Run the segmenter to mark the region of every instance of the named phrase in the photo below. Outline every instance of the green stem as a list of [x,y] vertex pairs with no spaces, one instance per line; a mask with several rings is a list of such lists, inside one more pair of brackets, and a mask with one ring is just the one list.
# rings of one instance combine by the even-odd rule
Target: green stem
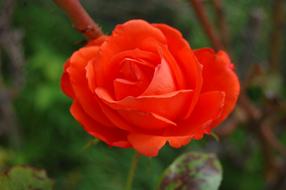
[[127,179],[126,188],[126,190],[132,190],[132,185],[135,174],[137,167],[140,155],[140,154],[136,152],[133,157],[131,163]]

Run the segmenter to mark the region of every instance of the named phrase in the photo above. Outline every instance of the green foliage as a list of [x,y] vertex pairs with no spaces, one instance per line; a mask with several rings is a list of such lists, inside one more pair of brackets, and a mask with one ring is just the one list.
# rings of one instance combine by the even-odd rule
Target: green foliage
[[59,89],[59,84],[60,78],[62,71],[62,65],[65,61],[64,57],[58,53],[55,52],[50,48],[43,44],[39,43],[37,47],[33,57],[28,60],[29,64],[30,64],[28,70],[27,69],[28,74],[35,75],[34,78],[39,77],[37,78],[43,82],[39,84],[35,81],[29,81],[35,90],[33,94],[35,106],[40,110],[44,110],[48,109],[54,102],[58,100],[62,97],[62,93]]
[[160,189],[165,190],[173,190],[180,189],[185,190],[189,189],[198,190],[218,190],[220,184],[222,179],[222,167],[220,163],[214,154],[201,153],[197,152],[190,153],[186,153],[182,155],[173,162],[167,169],[164,174],[161,182]]
[[6,173],[4,173],[0,175],[0,189],[3,190],[29,190],[33,189],[42,190],[51,190],[53,186],[53,182],[47,176],[45,171],[29,167],[20,166],[16,166],[12,168]]

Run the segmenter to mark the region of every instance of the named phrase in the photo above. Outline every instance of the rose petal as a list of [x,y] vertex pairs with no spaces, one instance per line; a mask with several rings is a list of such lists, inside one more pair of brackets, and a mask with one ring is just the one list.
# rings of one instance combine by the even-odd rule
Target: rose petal
[[142,95],[146,95],[144,96],[151,95],[155,95],[164,94],[170,92],[177,90],[176,89],[175,83],[170,68],[165,59],[162,59],[160,64],[156,66],[153,77],[149,85]]
[[100,102],[99,104],[102,110],[105,115],[110,121],[111,123],[112,121],[112,124],[121,129],[129,131],[134,131],[134,130],[130,124],[125,121],[118,113],[117,111],[111,109],[106,105]]
[[168,141],[170,145],[174,148],[179,148],[189,143],[191,139],[191,137],[168,137],[158,136],[139,134],[128,134],[128,139],[131,144],[135,150],[136,150],[140,153],[146,156],[151,157],[157,156],[159,151],[166,143]]
[[157,131],[163,128],[170,126],[177,126],[176,123],[173,122],[169,120],[168,119],[154,113],[149,112],[145,112],[133,110],[128,111],[124,110],[118,110],[118,113],[127,121],[136,128],[137,132],[138,131],[143,128],[144,132],[148,132]]
[[186,109],[185,105],[187,101],[192,100],[193,90],[182,90],[160,95],[150,96],[140,96],[136,97],[128,96],[121,100],[117,101],[113,100],[111,96],[109,95],[107,91],[101,88],[97,88],[96,93],[101,100],[113,109],[120,110],[134,110],[146,112],[152,112],[172,120],[178,119],[182,115],[184,114],[187,108]]
[[213,124],[215,126],[224,120],[233,109],[237,101],[240,89],[239,82],[237,76],[233,71],[233,65],[230,60],[228,56],[224,51],[220,51],[216,54],[213,49],[205,48],[206,49],[201,49],[194,51],[198,59],[203,66],[203,75],[204,81],[202,89],[202,92],[217,90],[225,92],[225,101],[222,114]]
[[[115,47],[120,49],[120,51],[125,50],[139,48],[141,47],[141,43],[146,39],[153,39],[153,41],[158,41],[163,43],[167,42],[166,41],[165,37],[162,32],[155,27],[154,27],[149,23],[143,20],[139,20],[134,19],[126,22],[124,24],[118,25],[116,27],[113,31],[111,37],[110,41],[109,41],[111,46]],[[148,47],[144,46],[144,50],[149,50]]]
[[130,81],[123,79],[115,79],[113,82],[115,97],[118,100],[125,98],[127,96],[138,96],[141,92],[140,83],[141,85],[141,83]]
[[66,95],[72,98],[74,97],[74,93],[70,82],[70,78],[68,73],[67,70],[70,64],[69,59],[64,65],[64,70],[63,74],[61,78],[61,88]]
[[96,97],[89,89],[85,75],[86,75],[85,67],[88,61],[92,56],[92,55],[96,53],[99,47],[95,47],[91,46],[90,47],[86,47],[81,49],[81,50],[74,53],[70,59],[69,66],[67,69],[67,72],[69,75],[71,85],[75,94],[75,98],[79,101],[79,104],[81,104],[85,112],[91,117],[98,122],[104,125],[112,126],[111,122],[110,122],[102,112],[102,111],[97,102]]
[[[117,53],[119,54],[112,55],[109,57],[109,61],[104,65],[105,69],[109,69],[109,73],[107,71],[105,77],[107,78],[105,82],[105,86],[109,87],[112,86],[112,81],[116,78],[120,68],[122,60],[128,58],[140,60],[137,62],[139,66],[140,65],[148,67],[152,66],[152,64],[154,68],[160,61],[159,56],[151,52],[146,51],[135,48],[137,49],[128,50],[121,52]],[[89,62],[86,68],[87,72],[87,77],[91,91],[95,92],[94,91],[97,86],[96,81],[96,77],[99,75],[95,73],[101,72],[96,70],[99,70],[98,63],[99,58],[97,56],[95,59]]]
[[[112,56],[111,59],[112,64],[114,64],[118,63],[125,58],[129,58],[134,59],[143,60],[146,62],[145,66],[152,67],[152,68],[156,66],[156,65],[160,63],[160,57],[156,54],[153,52],[147,51],[137,48],[130,50],[126,50]],[[140,65],[140,62],[139,63]]]
[[186,136],[195,137],[198,135],[206,133],[212,122],[219,117],[222,111],[222,109],[224,105],[225,93],[220,91],[212,91],[201,94],[197,103],[190,117],[177,123],[178,126],[176,128],[172,128],[166,129],[165,135],[168,136]]
[[[94,60],[94,64],[95,80],[97,86],[102,86],[107,87],[110,80],[114,79],[111,71],[117,72],[112,63],[111,65],[111,60],[112,56],[124,51],[129,50],[135,49],[137,48],[142,49],[142,44],[146,38],[151,38],[155,41],[159,41],[165,44],[165,38],[161,31],[154,27],[150,24],[142,20],[133,20],[125,23],[121,25],[117,25],[112,34],[105,42],[101,47],[97,59]],[[148,48],[144,43],[144,49],[142,50],[152,51],[152,47]]]
[[135,131],[148,132],[157,131],[168,126],[176,126],[176,123],[175,123],[168,119],[155,113],[149,112],[139,111],[135,108],[133,111],[132,107],[132,103],[124,109],[114,109],[112,106],[108,107],[106,106],[108,105],[112,105],[114,102],[110,96],[107,91],[101,88],[97,88],[96,93],[101,100],[107,104],[107,105],[103,105],[101,102],[100,104],[103,111],[110,120],[112,122],[117,126],[122,129],[124,129],[130,131]]
[[157,156],[158,153],[161,148],[165,145],[166,141],[167,141],[165,137],[155,136],[146,135],[140,134],[129,134],[128,136],[128,140],[131,144],[135,150],[144,155],[150,157]]
[[115,98],[118,100],[123,98],[127,96],[137,96],[141,94],[147,87],[150,82],[152,76],[154,71],[154,69],[152,65],[150,66],[146,63],[142,60],[127,58],[126,58],[121,62],[123,62],[119,72],[117,75],[118,79],[117,77],[113,82]]
[[105,42],[108,37],[107,35],[103,35],[95,39],[91,40],[90,39],[86,45],[87,46],[99,46],[104,42]]
[[170,145],[171,146],[175,148],[179,148],[187,144],[191,141],[192,137],[187,136],[185,137],[170,137],[169,136],[168,141]]
[[91,135],[97,138],[98,138],[108,144],[119,147],[126,148],[130,146],[126,138],[127,136],[126,132],[117,128],[111,128],[107,126],[102,126],[104,125],[100,124],[87,115],[77,101],[74,101],[70,109],[71,113],[76,120],[80,123],[81,123],[84,129]]
[[192,114],[191,115],[186,121],[185,119],[186,122],[190,121],[195,124],[200,124],[204,123],[209,120],[213,120],[217,118],[221,111],[224,105],[225,101],[225,93],[220,91],[210,91],[205,93],[201,94]]
[[95,92],[94,91],[97,86],[96,82],[95,81],[95,70],[94,72],[95,68],[94,70],[95,65],[93,64],[93,60],[90,60],[87,64],[85,68],[86,72],[86,77],[88,84],[89,89],[91,92]]
[[170,68],[172,74],[176,85],[177,87],[177,89],[186,89],[185,77],[184,76],[178,64],[168,49],[168,48],[163,45],[159,45],[158,43],[158,52],[168,64]]
[[167,25],[163,24],[153,24],[153,27],[154,26],[162,31],[166,38],[167,38],[168,48],[180,67],[185,77],[185,81],[187,86],[187,89],[194,89],[193,100],[190,102],[189,109],[186,113],[185,119],[186,118],[190,116],[199,97],[200,92],[202,85],[202,73],[200,64],[197,59],[189,45],[184,38],[183,38],[181,33],[177,30]]

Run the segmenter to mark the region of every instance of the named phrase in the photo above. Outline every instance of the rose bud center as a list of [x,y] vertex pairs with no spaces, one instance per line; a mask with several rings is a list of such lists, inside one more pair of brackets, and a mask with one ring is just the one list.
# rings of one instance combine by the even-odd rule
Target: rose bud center
[[115,79],[114,79],[113,83],[115,98],[118,100],[122,99],[127,96],[133,96],[135,97],[143,93],[146,88],[147,88],[151,80],[154,73],[154,68],[155,68],[154,64],[148,62],[148,61],[138,58],[139,59],[129,58],[124,58],[120,63],[120,68]]

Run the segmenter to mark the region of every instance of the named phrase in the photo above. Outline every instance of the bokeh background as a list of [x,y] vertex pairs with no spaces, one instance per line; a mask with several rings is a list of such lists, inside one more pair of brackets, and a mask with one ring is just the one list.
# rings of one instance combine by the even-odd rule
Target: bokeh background
[[[134,152],[128,149],[112,148],[95,140],[85,132],[69,113],[71,102],[60,90],[60,79],[65,60],[77,49],[85,43],[84,37],[72,28],[71,23],[65,15],[52,1],[42,0],[0,0],[0,172],[16,165],[26,165],[45,169],[49,177],[54,180],[54,188],[61,190],[119,190],[124,188],[131,159]],[[162,171],[181,153],[191,151],[217,152],[223,166],[224,176],[220,190],[286,190],[286,162],[285,103],[286,89],[284,84],[286,52],[285,44],[286,40],[285,18],[286,2],[282,0],[221,0],[225,26],[221,26],[221,19],[217,15],[218,11],[213,4],[214,0],[203,0],[205,11],[219,36],[226,42],[225,46],[231,55],[242,84],[242,95],[234,114],[215,131],[219,137],[219,141],[209,135],[199,141],[193,141],[188,145],[180,149],[173,149],[165,146],[156,158],[141,157],[135,179],[134,190],[149,190],[158,185]],[[115,25],[137,17],[152,22],[163,22],[179,29],[190,43],[193,49],[212,46],[188,1],[177,0],[81,0],[83,4],[105,33],[109,34]]]

